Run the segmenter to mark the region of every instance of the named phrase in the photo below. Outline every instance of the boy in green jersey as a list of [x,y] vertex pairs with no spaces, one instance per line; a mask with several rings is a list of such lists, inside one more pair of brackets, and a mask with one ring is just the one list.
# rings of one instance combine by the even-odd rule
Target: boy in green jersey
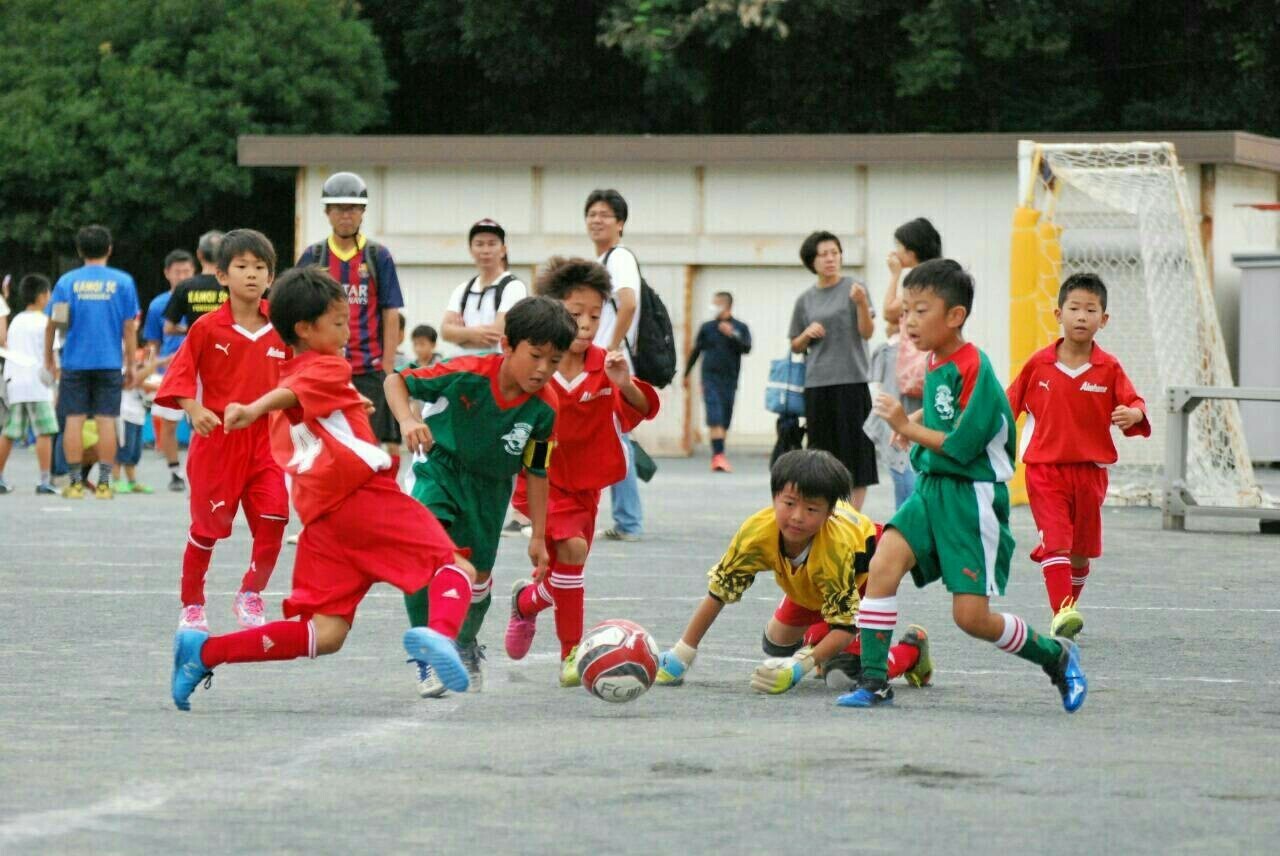
[[919,587],[940,578],[953,596],[953,618],[967,634],[995,643],[1001,650],[1040,665],[1060,692],[1065,710],[1075,712],[1084,702],[1088,688],[1076,646],[1070,640],[1041,636],[1015,615],[991,612],[988,598],[1004,593],[1013,546],[1006,482],[1013,476],[1016,442],[1013,416],[1004,392],[985,354],[963,339],[962,330],[973,304],[974,280],[952,259],[935,259],[916,266],[904,281],[905,333],[919,349],[930,353],[925,381],[922,410],[908,416],[898,400],[881,394],[874,409],[901,437],[915,444],[910,459],[919,476],[914,491],[889,522],[871,560],[867,587],[857,616],[861,645],[862,676],[856,689],[836,701],[845,707],[873,707],[892,703],[894,693],[888,684],[886,662],[897,614],[896,593],[902,579],[909,571]]
[[[576,325],[560,301],[538,296],[519,301],[507,312],[501,354],[459,357],[431,366],[407,368],[384,381],[388,404],[399,423],[403,439],[415,455],[413,496],[440,520],[457,546],[468,551],[476,572],[471,608],[456,640],[474,692],[482,689],[481,650],[476,638],[491,601],[491,573],[516,474],[526,472],[533,533],[528,552],[538,574],[548,568],[545,528],[548,489],[547,474],[557,407],[556,395],[547,384],[576,336]],[[420,696],[443,696],[446,687],[426,662],[416,661]],[[427,625],[427,594],[425,590],[405,597],[412,627]],[[410,407],[410,398],[425,403],[421,419]]]

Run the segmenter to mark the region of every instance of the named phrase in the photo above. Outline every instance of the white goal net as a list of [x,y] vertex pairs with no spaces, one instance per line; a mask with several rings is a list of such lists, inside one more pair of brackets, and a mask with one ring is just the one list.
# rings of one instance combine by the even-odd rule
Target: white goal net
[[[1171,386],[1234,386],[1204,260],[1198,221],[1173,146],[1166,143],[1128,143],[1124,144],[1051,144],[1034,146],[1034,207],[1060,231],[1061,279],[1084,270],[1100,275],[1108,287],[1110,323],[1098,336],[1100,345],[1118,357],[1148,405],[1153,431],[1149,439],[1116,436],[1120,462],[1112,472],[1112,500],[1159,505],[1165,448],[1165,390]],[[1188,438],[1187,487],[1201,504],[1255,506],[1263,501],[1250,462],[1238,406],[1234,401],[1205,401],[1191,414]],[[1040,312],[1042,341],[1047,343],[1059,335],[1050,313]],[[1056,305],[1056,284],[1043,280],[1041,299]]]

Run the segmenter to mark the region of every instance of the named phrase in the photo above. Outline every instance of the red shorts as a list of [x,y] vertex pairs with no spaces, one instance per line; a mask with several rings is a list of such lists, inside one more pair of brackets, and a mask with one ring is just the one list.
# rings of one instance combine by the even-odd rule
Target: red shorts
[[285,521],[289,520],[289,502],[283,471],[272,457],[266,420],[261,420],[248,428],[227,433],[218,427],[207,437],[192,435],[186,466],[189,484],[191,531],[194,536],[215,540],[229,538],[237,510],[242,504],[251,530],[255,530],[262,517]]
[[[589,550],[593,542],[601,490],[566,491],[551,483],[549,495],[546,528],[546,539],[549,546],[556,542],[580,537],[585,539]],[[528,516],[528,502],[525,479],[521,477],[517,481],[511,504],[522,514]]]
[[1030,554],[1033,561],[1039,562],[1051,555],[1068,553],[1095,559],[1102,554],[1102,528],[1101,509],[1108,486],[1108,470],[1091,463],[1049,464],[1026,464],[1026,483],[1031,511],[1040,534],[1040,543]]
[[456,548],[436,518],[423,506],[400,490],[392,476],[380,473],[345,499],[339,506],[304,526],[297,548],[291,595],[282,603],[285,617],[320,614],[340,617],[352,625],[357,607],[373,583],[386,582],[409,594],[426,587],[438,569],[455,561]]

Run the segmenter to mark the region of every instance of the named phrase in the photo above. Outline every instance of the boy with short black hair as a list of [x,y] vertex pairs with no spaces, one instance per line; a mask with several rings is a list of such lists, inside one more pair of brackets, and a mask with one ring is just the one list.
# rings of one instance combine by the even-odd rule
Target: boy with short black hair
[[[561,659],[560,684],[564,687],[580,686],[575,654],[583,633],[583,572],[594,538],[601,490],[623,478],[628,464],[621,434],[657,414],[660,402],[654,388],[632,376],[623,351],[608,352],[593,344],[611,289],[610,277],[602,265],[583,259],[550,258],[535,287],[537,293],[560,302],[576,324],[576,337],[562,358],[550,384],[559,402],[556,426],[556,465],[549,470],[550,489],[545,540],[550,560],[548,574],[513,583],[511,614],[505,636],[506,651],[513,660],[523,659],[532,644],[538,614],[553,606]],[[513,505],[521,514],[531,515],[526,476],[518,479]]]
[[1084,619],[1076,607],[1090,571],[1090,560],[1102,555],[1101,510],[1108,487],[1107,467],[1118,459],[1111,431],[1113,424],[1127,436],[1151,436],[1145,405],[1118,360],[1095,343],[1095,336],[1108,322],[1106,284],[1094,273],[1078,273],[1066,278],[1060,289],[1055,317],[1062,326],[1063,336],[1028,359],[1007,392],[1015,418],[1025,411],[1028,415],[1021,442],[1030,507],[1041,539],[1030,557],[1041,566],[1053,616],[1050,632],[1073,639],[1083,629]]
[[725,440],[732,418],[742,357],[750,352],[752,346],[750,330],[745,323],[733,316],[733,295],[727,291],[719,291],[713,295],[711,308],[714,317],[701,325],[695,338],[694,347],[687,360],[684,378],[687,387],[689,377],[700,356],[704,355],[701,376],[701,382],[706,422],[711,443],[711,471],[716,472],[733,472],[725,453]]
[[427,367],[432,366],[441,361],[436,349],[438,334],[434,327],[428,324],[419,324],[412,332],[412,344],[414,355],[414,367]]
[[[458,546],[469,551],[476,573],[471,592],[471,607],[457,639],[473,691],[482,689],[481,650],[476,638],[491,601],[491,574],[515,476],[525,470],[533,532],[528,552],[536,570],[544,572],[548,563],[545,533],[548,490],[547,470],[556,418],[556,393],[546,386],[576,335],[573,320],[559,302],[543,297],[521,299],[507,314],[500,354],[461,356],[431,367],[408,368],[385,379],[386,398],[408,449],[416,454],[412,495],[438,518]],[[417,664],[419,692],[423,697],[439,697],[448,687],[425,660]],[[424,626],[430,617],[426,590],[405,596],[411,627]],[[410,397],[427,403],[421,419],[411,408]]]
[[433,606],[431,626],[408,630],[402,642],[410,657],[428,661],[450,689],[465,691],[468,678],[453,641],[465,612],[472,571],[433,516],[396,488],[391,458],[379,445],[369,423],[370,404],[351,384],[351,367],[342,352],[351,333],[347,295],[334,279],[317,267],[289,270],[274,287],[271,322],[298,355],[281,370],[279,386],[246,405],[229,402],[224,412],[226,429],[234,434],[267,422],[260,418],[270,413],[271,448],[277,461],[289,470],[294,505],[305,526],[298,547],[291,593],[282,606],[287,619],[215,638],[200,630],[182,629],[176,635],[171,695],[178,709],[188,710],[190,693],[222,663],[286,660],[337,652],[342,647],[359,604],[374,582],[387,582],[408,593],[426,587]]
[[218,282],[229,290],[229,300],[193,323],[165,375],[154,401],[161,406],[184,409],[194,429],[188,453],[191,523],[182,569],[180,629],[209,630],[205,610],[204,583],[216,541],[230,537],[237,508],[242,505],[253,537],[252,557],[232,607],[241,627],[261,626],[265,621],[262,593],[276,564],[288,515],[288,498],[282,469],[272,457],[266,422],[235,433],[224,431],[222,413],[230,402],[258,399],[276,386],[282,364],[291,354],[270,321],[268,303],[262,296],[274,278],[276,254],[271,242],[257,230],[239,229],[223,235],[216,258]]
[[917,266],[904,282],[905,333],[922,350],[931,352],[922,411],[908,417],[899,401],[882,394],[875,400],[875,412],[914,445],[911,461],[920,475],[911,496],[891,519],[872,559],[866,592],[859,614],[862,675],[856,690],[837,699],[842,707],[869,707],[892,704],[893,692],[887,681],[886,659],[897,618],[896,591],[908,571],[919,587],[941,578],[953,597],[953,616],[961,630],[1042,667],[1060,693],[1066,712],[1075,712],[1084,702],[1088,687],[1075,644],[1066,638],[1042,637],[1015,615],[990,612],[989,598],[1004,593],[1014,541],[1009,528],[1009,503],[1006,482],[1013,476],[1016,443],[1013,417],[1006,397],[985,354],[963,339],[962,331],[973,304],[974,280],[952,259],[936,259]]
[[49,321],[43,310],[50,300],[51,284],[46,277],[36,274],[27,274],[19,283],[14,301],[15,314],[7,332],[7,346],[14,354],[5,361],[3,383],[8,385],[9,414],[0,437],[0,494],[10,493],[12,488],[3,478],[4,469],[14,443],[23,441],[29,432],[36,434],[36,454],[41,479],[35,489],[38,495],[56,495],[57,491],[52,485],[51,465],[54,439],[58,432],[57,418],[53,404],[52,377],[42,370],[45,331]]
[[[752,674],[751,687],[758,692],[776,694],[790,690],[809,672],[819,667],[830,687],[846,689],[858,676],[858,642],[853,625],[860,609],[859,593],[877,544],[877,526],[848,503],[853,484],[846,466],[825,450],[795,450],[781,455],[771,469],[772,506],[752,515],[741,526],[723,557],[709,573],[709,592],[696,609],[678,643],[659,657],[658,684],[680,685],[694,661],[699,644],[726,604],[738,602],[760,573],[772,573],[785,596],[764,630],[762,645],[767,658]],[[915,687],[929,684],[933,668],[925,630],[913,624],[907,637],[890,651],[893,678],[904,674]],[[801,648],[808,640],[814,646]]]

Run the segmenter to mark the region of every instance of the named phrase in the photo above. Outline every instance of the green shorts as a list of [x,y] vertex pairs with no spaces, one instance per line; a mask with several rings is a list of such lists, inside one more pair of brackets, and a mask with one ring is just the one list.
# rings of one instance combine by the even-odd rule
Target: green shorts
[[973,482],[949,477],[921,474],[917,479],[913,493],[887,524],[900,532],[915,553],[916,563],[911,575],[917,586],[922,587],[939,578],[952,594],[971,594],[990,597],[1004,594],[1015,541],[1008,526],[1010,509],[1007,486],[1002,483]]
[[414,480],[412,496],[431,511],[446,529],[451,539],[458,548],[470,551],[470,560],[477,571],[488,572],[493,569],[502,529],[513,490],[513,480],[497,480],[476,476],[457,467],[450,459],[437,453],[413,465]]
[[15,441],[20,441],[27,436],[28,430],[39,436],[58,434],[57,421],[53,405],[47,402],[22,402],[11,405],[8,419],[3,431],[4,436]]

